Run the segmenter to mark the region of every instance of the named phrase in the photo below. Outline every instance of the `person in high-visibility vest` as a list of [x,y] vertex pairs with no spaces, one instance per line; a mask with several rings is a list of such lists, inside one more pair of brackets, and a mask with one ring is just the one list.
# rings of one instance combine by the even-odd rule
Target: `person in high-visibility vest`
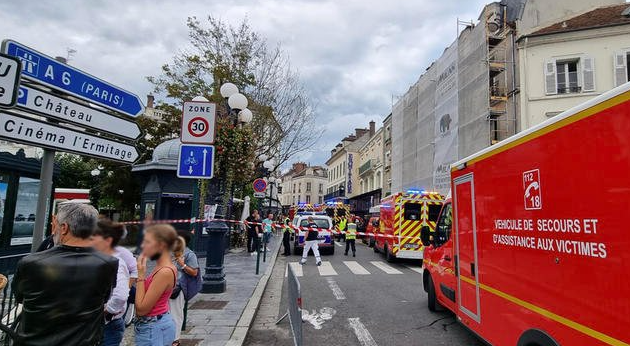
[[294,232],[290,225],[290,219],[286,218],[284,221],[283,238],[284,256],[289,256],[291,255],[290,244],[290,239],[293,232]]
[[343,238],[347,223],[347,219],[343,218],[344,219],[341,219],[338,225],[338,228],[339,232],[337,237],[337,241],[340,242]]
[[356,249],[355,245],[357,232],[357,224],[353,222],[355,221],[350,220],[347,224],[346,228],[347,228],[345,236],[346,244],[344,256],[345,255],[347,256],[350,248],[352,249],[353,257],[356,257]]

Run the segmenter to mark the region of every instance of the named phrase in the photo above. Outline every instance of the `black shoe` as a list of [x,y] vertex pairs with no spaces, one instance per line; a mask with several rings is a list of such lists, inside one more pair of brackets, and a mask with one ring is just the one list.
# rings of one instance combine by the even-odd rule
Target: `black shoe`
[[344,253],[345,256],[349,256],[348,255],[347,251],[346,253]]
[[317,266],[321,266],[322,262],[320,260],[318,263],[317,261]]
[[353,257],[356,257],[356,253],[353,253]]

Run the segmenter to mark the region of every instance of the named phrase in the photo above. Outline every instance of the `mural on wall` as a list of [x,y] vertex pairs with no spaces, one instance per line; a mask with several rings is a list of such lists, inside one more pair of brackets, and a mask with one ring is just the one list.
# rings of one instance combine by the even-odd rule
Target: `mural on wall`
[[434,131],[435,141],[435,146],[433,167],[434,171],[433,178],[433,188],[438,191],[443,193],[447,193],[450,187],[450,165],[458,160],[458,72],[457,39],[444,53],[436,63],[437,73],[435,97],[435,127]]

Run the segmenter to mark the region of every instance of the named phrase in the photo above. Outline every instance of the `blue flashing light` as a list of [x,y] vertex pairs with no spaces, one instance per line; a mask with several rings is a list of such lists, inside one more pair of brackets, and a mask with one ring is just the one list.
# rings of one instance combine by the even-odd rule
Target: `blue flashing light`
[[421,194],[425,193],[425,190],[415,189],[408,189],[407,192],[409,194]]

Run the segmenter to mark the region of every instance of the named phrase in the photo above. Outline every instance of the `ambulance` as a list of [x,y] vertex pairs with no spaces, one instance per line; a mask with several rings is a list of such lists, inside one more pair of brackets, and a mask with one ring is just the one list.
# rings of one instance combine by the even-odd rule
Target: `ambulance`
[[630,229],[627,218],[630,211],[630,82],[621,86],[456,163],[451,166],[451,199],[443,206],[434,234],[428,227],[422,229],[422,240],[425,245],[423,284],[428,296],[428,310],[444,308],[453,312],[462,324],[489,344],[497,346],[630,346]]
[[374,251],[383,253],[388,261],[391,262],[398,258],[407,259],[423,259],[423,247],[420,237],[420,231],[423,226],[433,229],[445,198],[440,193],[420,190],[409,190],[405,193],[393,194],[381,200],[380,207],[380,226],[375,236]]

